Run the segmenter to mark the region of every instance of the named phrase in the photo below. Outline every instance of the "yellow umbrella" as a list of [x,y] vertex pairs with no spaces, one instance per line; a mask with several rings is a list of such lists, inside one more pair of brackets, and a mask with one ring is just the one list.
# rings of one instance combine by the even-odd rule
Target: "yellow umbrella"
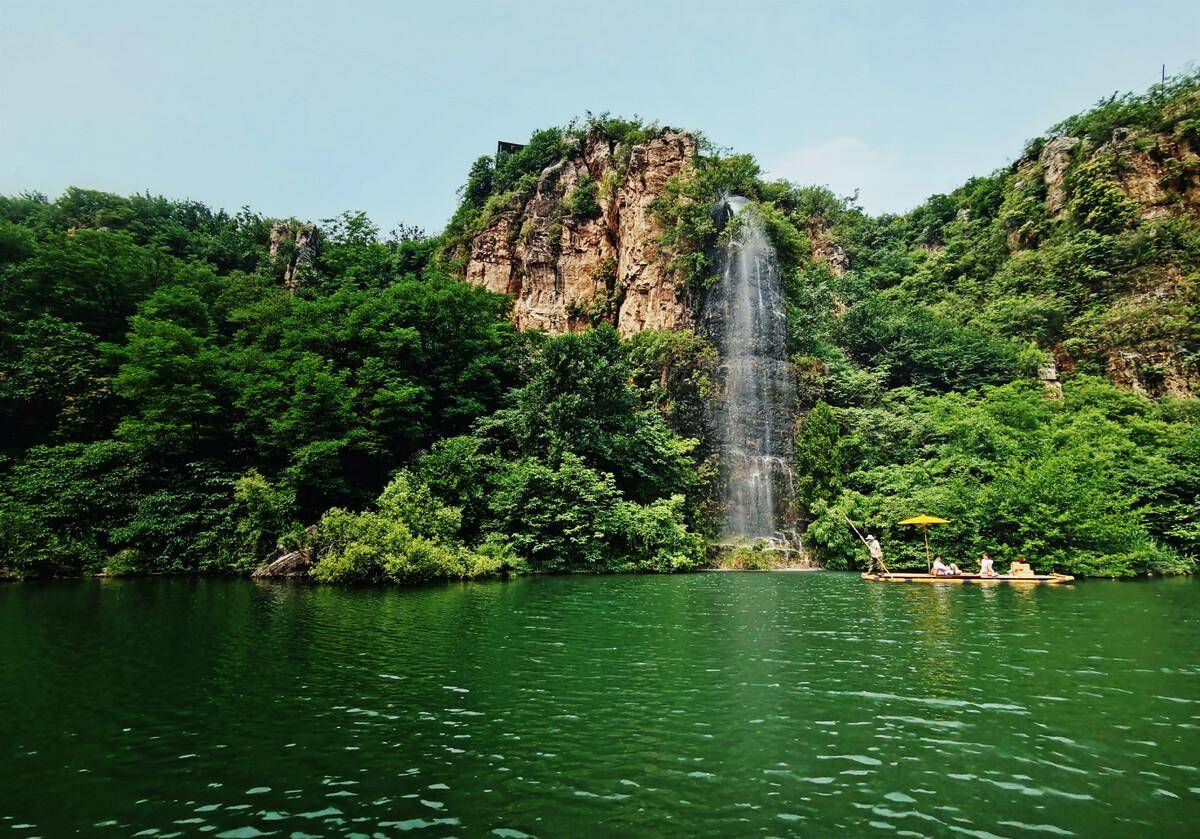
[[930,554],[927,531],[927,526],[932,525],[945,524],[950,523],[949,520],[923,514],[903,520],[898,523],[904,525],[920,525],[923,531],[927,556],[927,570],[931,567]]

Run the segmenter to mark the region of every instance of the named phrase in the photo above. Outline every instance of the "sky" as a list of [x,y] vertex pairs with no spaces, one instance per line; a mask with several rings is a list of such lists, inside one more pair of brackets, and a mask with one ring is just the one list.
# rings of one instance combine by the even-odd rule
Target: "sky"
[[899,212],[1014,160],[1029,138],[1114,91],[1140,90],[1200,59],[1200,2],[1175,0],[1152,2],[756,2],[745,0],[634,3],[622,0],[494,2],[221,2],[0,0],[0,195],[34,190],[55,196],[71,185],[126,194],[147,191],[237,211],[243,205],[270,216],[320,220],[344,211],[366,211],[384,232],[404,223],[439,232],[450,215],[471,161],[494,150],[497,139],[524,141],[533,130],[604,111],[702,131],[720,147],[754,154],[768,174],[852,194],[871,212]]

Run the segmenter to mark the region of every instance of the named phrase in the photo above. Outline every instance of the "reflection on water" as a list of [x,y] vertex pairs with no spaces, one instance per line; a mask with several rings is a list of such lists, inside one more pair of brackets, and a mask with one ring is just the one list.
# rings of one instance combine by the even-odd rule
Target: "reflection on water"
[[415,831],[436,835],[856,835],[875,830],[916,835],[1190,835],[1200,806],[1200,588],[1194,579],[1128,584],[1089,582],[1062,589],[942,585],[870,585],[852,575],[702,574],[674,577],[551,578],[410,589],[338,589],[225,580],[118,580],[0,586],[0,829],[15,837],[66,835],[392,836]]

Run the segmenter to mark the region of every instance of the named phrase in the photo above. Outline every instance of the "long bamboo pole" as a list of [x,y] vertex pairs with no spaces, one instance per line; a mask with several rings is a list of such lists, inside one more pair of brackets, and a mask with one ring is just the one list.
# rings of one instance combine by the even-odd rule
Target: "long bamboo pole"
[[927,556],[927,572],[931,572],[931,564],[927,525],[922,525]]
[[867,545],[866,539],[862,535],[852,521],[844,513],[843,517],[846,522],[850,525],[852,529],[864,544]]

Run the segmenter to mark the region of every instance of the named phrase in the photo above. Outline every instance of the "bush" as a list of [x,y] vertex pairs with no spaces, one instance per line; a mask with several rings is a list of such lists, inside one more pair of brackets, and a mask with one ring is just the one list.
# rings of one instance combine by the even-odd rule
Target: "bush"
[[325,513],[317,524],[314,544],[317,560],[309,572],[314,580],[330,583],[416,583],[437,580],[459,580],[501,575],[523,569],[513,553],[503,546],[488,544],[476,552],[454,538],[460,518],[459,511],[439,504],[426,487],[402,472],[385,489],[379,498],[376,510],[356,514],[336,508]]
[[295,497],[289,490],[273,484],[255,469],[233,482],[234,505],[231,512],[231,533],[226,544],[223,565],[231,570],[245,572],[253,570],[272,552],[279,537],[298,526],[295,522]]
[[112,440],[88,444],[32,448],[6,475],[0,506],[0,566],[11,569],[20,576],[52,576],[99,572],[110,555],[123,546],[110,537],[110,528],[130,520],[139,501],[145,466],[132,447]]
[[820,400],[808,413],[796,438],[794,463],[796,498],[802,514],[812,509],[818,501],[830,501],[837,495],[846,465],[840,438],[841,434],[837,419],[829,405]]
[[716,564],[718,568],[730,570],[762,571],[774,568],[778,564],[778,556],[771,550],[760,543],[750,546],[739,546],[723,551]]
[[597,199],[597,184],[590,174],[584,173],[580,177],[576,186],[566,199],[565,204],[568,213],[577,220],[584,220],[594,218],[600,214],[601,209]]
[[531,570],[541,572],[671,571],[692,567],[702,562],[703,542],[699,536],[689,531],[683,518],[684,500],[682,496],[660,499],[644,506],[622,499],[612,477],[589,468],[577,457],[567,453],[556,470],[530,459],[508,466],[499,479],[491,502],[490,529],[496,538],[509,540],[517,556],[527,561]]
[[1119,184],[1113,180],[1110,173],[1115,163],[1112,159],[1099,155],[1073,168],[1066,181],[1072,195],[1068,205],[1072,215],[1081,226],[1103,233],[1112,233],[1125,229],[1134,223],[1137,217],[1136,207],[1125,195]]
[[140,552],[135,549],[128,548],[119,551],[109,558],[103,570],[104,575],[112,577],[133,576],[146,573],[149,567],[146,557]]
[[759,167],[750,155],[735,155],[727,157],[700,157],[688,173],[674,176],[665,185],[663,193],[651,207],[663,230],[660,241],[671,268],[679,273],[689,287],[694,290],[701,288],[709,277],[712,265],[708,255],[717,239],[718,227],[714,214],[716,202],[725,195],[733,193],[752,197],[757,191]]

